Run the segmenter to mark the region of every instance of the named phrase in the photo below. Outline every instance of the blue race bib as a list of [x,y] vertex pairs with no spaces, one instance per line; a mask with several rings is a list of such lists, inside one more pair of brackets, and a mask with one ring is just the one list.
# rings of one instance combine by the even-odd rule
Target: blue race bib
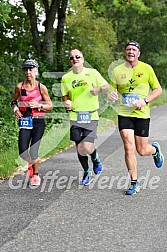
[[136,100],[139,100],[139,94],[138,93],[134,94],[136,93],[127,93],[129,94],[124,93],[123,95],[122,93],[122,104],[128,106],[133,106],[133,102]]
[[33,121],[32,117],[23,117],[19,119],[19,128],[22,129],[22,128],[25,129],[32,129],[33,127]]
[[91,113],[89,112],[78,112],[77,122],[80,123],[90,123],[91,121]]

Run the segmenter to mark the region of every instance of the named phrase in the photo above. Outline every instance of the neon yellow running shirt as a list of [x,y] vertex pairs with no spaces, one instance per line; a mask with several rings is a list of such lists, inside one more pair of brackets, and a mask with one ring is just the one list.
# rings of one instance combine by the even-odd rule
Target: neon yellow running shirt
[[144,62],[138,61],[138,65],[134,68],[130,68],[126,67],[124,63],[118,66],[113,70],[111,80],[111,87],[110,91],[112,91],[116,89],[118,90],[120,106],[119,105],[119,110],[118,114],[123,116],[127,116],[141,118],[150,118],[150,107],[148,103],[143,109],[139,110],[138,110],[133,107],[133,103],[136,100],[142,99],[148,96],[150,89],[154,90],[156,88],[160,86],[159,82],[156,76],[152,67]]
[[107,83],[97,70],[89,68],[84,68],[82,72],[78,74],[74,74],[72,70],[64,75],[63,75],[61,83],[61,88],[62,96],[64,96],[68,95],[70,100],[72,101],[72,111],[70,111],[70,120],[77,120],[77,114],[76,112],[82,111],[86,111],[90,112],[94,111],[96,112],[91,113],[91,119],[94,120],[98,120],[99,116],[97,111],[99,108],[99,104],[98,95],[94,96],[90,93],[90,91],[93,87],[92,88],[92,83],[96,86],[100,87]]

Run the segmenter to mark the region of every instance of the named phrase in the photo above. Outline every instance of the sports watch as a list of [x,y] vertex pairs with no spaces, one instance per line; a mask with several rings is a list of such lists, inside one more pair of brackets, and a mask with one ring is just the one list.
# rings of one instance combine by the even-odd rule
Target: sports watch
[[144,100],[147,106],[148,102],[149,104],[148,98],[144,98]]
[[38,108],[38,111],[41,111],[43,109],[43,105],[41,104],[40,108]]

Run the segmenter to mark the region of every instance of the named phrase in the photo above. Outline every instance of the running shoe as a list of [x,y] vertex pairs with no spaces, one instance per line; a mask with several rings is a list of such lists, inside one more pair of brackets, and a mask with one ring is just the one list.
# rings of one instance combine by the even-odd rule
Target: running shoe
[[87,172],[84,172],[83,178],[81,182],[82,185],[86,185],[85,186],[90,184],[93,180],[93,175],[92,177],[90,171]]
[[141,187],[139,183],[137,182],[133,184],[132,184],[129,189],[125,191],[125,194],[128,195],[132,195],[137,193],[140,192],[140,187]]
[[31,179],[30,185],[33,186],[39,186],[41,181],[40,177],[38,176],[40,175],[33,175]]
[[33,174],[33,170],[32,163],[31,165],[29,162],[28,167],[27,173],[29,178],[32,178]]
[[100,174],[102,171],[102,163],[100,162],[96,163],[98,162],[94,163],[96,162],[93,162],[93,170],[95,174]]
[[156,153],[152,155],[154,160],[154,162],[157,168],[161,168],[164,162],[164,157],[161,151],[160,146],[157,142],[155,142],[151,145],[154,146],[156,149]]

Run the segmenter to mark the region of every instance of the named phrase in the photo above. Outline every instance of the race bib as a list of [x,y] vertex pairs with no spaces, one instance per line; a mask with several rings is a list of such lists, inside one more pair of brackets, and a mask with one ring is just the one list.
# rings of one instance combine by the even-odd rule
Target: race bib
[[33,127],[33,121],[32,117],[23,117],[19,119],[19,128],[22,129],[22,128],[25,129],[32,129]]
[[136,100],[139,100],[139,94],[138,93],[134,94],[136,93],[124,94],[126,93],[122,94],[122,104],[128,106],[133,106],[133,102]]
[[90,123],[91,121],[91,113],[89,112],[78,112],[77,122],[80,123]]

